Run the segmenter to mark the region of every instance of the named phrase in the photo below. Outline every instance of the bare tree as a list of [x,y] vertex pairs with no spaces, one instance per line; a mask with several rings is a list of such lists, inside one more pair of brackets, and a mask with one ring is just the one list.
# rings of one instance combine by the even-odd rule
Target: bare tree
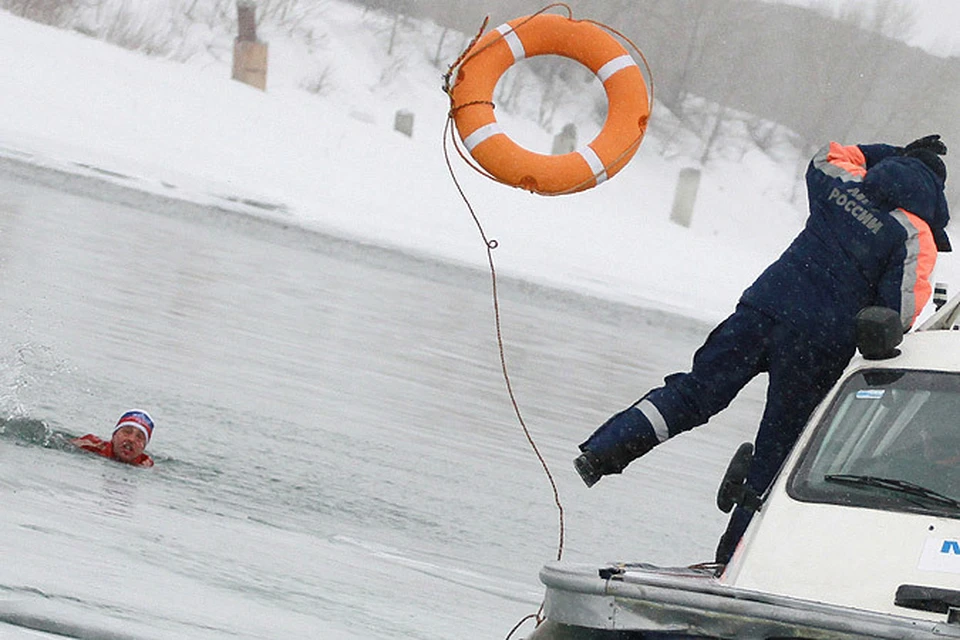
[[68,24],[76,12],[79,4],[76,0],[0,0],[0,9],[4,9],[15,15],[37,22],[53,26],[62,27],[68,26]]
[[898,0],[874,0],[869,3],[844,3],[837,5],[832,5],[822,0],[814,5],[819,12],[862,29],[891,38],[904,39],[909,37],[916,28],[918,18],[914,8]]

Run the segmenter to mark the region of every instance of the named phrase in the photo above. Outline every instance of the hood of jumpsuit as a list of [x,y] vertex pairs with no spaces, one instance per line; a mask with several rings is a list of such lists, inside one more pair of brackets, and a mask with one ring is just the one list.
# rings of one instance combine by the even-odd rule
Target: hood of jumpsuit
[[949,211],[944,192],[944,181],[931,170],[919,159],[901,156],[893,156],[884,159],[869,169],[863,180],[863,192],[879,207],[886,210],[901,208],[919,217],[928,223],[931,229],[939,251],[951,251],[950,244],[945,229],[949,221]]

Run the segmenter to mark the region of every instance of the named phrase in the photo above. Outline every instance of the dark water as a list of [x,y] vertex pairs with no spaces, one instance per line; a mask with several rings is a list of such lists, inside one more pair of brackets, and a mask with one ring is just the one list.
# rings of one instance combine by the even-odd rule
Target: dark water
[[[0,415],[0,495],[5,502],[0,537],[0,635],[26,612],[55,631],[92,629],[129,637],[499,638],[540,603],[539,567],[557,555],[557,515],[549,485],[518,424],[506,392],[498,358],[488,275],[251,219],[143,198],[136,206],[105,202],[75,193],[96,193],[96,185],[18,169],[16,178],[0,176]],[[586,491],[571,467],[577,444],[600,422],[672,371],[685,368],[708,328],[694,322],[502,280],[501,300],[508,364],[521,411],[556,478],[566,512],[565,557],[575,561],[641,560],[669,563],[708,560],[725,520],[713,505],[713,494],[728,458],[757,422],[762,387],[754,385],[714,425],[663,446],[625,473]],[[62,435],[107,434],[116,418],[129,407],[147,410],[158,424],[148,450],[158,462],[152,471],[132,469],[60,447]]]

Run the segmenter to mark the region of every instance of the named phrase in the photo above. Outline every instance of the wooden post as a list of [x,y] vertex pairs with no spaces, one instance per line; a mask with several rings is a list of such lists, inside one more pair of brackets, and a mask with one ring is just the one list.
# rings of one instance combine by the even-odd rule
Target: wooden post
[[232,78],[261,90],[266,90],[267,60],[267,44],[259,41],[256,34],[256,4],[251,0],[238,0],[237,4],[238,16],[238,35],[235,41],[233,59]]
[[256,7],[254,2],[250,0],[238,0],[237,6],[238,14],[238,39],[246,41],[257,41],[256,28]]

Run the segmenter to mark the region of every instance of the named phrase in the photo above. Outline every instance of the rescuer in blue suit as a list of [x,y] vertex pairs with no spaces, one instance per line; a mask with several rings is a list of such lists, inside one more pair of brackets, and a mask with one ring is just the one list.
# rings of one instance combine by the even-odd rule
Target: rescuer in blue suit
[[[665,440],[700,425],[725,408],[751,379],[763,371],[769,374],[766,404],[754,444],[755,450],[746,481],[747,488],[761,495],[768,487],[810,415],[842,373],[856,350],[855,316],[866,306],[884,306],[899,312],[904,331],[910,328],[931,294],[930,278],[938,251],[951,251],[945,228],[950,218],[943,190],[947,171],[940,157],[948,152],[939,135],[930,135],[902,147],[883,144],[844,146],[832,141],[813,157],[806,174],[810,215],[803,230],[781,256],[743,293],[733,314],[715,328],[695,354],[690,372],[667,375],[663,386],[650,391],[631,406],[611,417],[582,444],[575,466],[588,487],[605,475],[615,474]],[[717,562],[727,562],[753,514],[738,505],[717,550]]]

